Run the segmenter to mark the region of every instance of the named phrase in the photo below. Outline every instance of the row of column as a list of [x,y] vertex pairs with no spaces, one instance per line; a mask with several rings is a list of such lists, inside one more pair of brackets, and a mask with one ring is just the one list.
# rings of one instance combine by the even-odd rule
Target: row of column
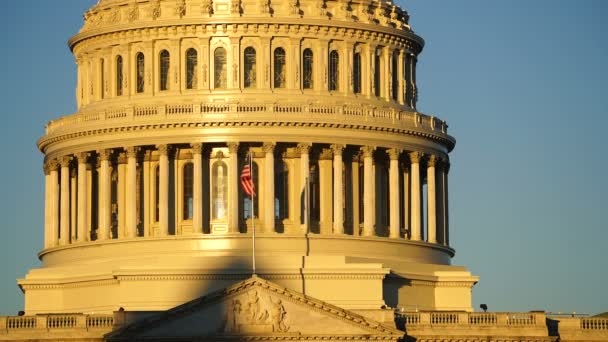
[[[397,149],[386,149],[389,158],[388,179],[388,238],[400,239],[403,231],[410,240],[419,241],[423,239],[423,226],[421,160],[425,159],[427,192],[426,200],[427,226],[426,242],[448,244],[448,199],[447,173],[449,169],[449,162],[434,155],[423,156],[421,152],[410,152],[405,156],[409,163],[409,167],[399,168],[403,152]],[[46,186],[45,197],[45,248],[72,242],[84,242],[90,239],[91,221],[89,216],[91,195],[88,191],[90,178],[87,174],[87,161],[90,157],[90,153],[80,153],[50,160],[45,163]],[[98,172],[98,205],[97,240],[111,239],[112,213],[110,157],[112,150],[97,150]],[[362,146],[360,152],[363,168],[363,215],[361,235],[370,237],[376,235],[375,219],[376,199],[375,173],[373,156],[376,148],[371,146]],[[137,157],[140,147],[126,147],[125,196],[125,236],[131,238],[137,237]],[[333,193],[331,215],[333,234],[344,234],[344,200],[343,157],[344,145],[335,144],[330,146],[333,157]],[[169,145],[157,145],[156,149],[159,155],[158,200],[158,225],[161,237],[169,234]],[[238,232],[239,208],[239,193],[238,143],[228,143],[228,232]],[[193,169],[193,232],[203,233],[203,180],[202,143],[195,143],[191,146]],[[258,193],[263,192],[263,231],[268,233],[275,232],[275,190],[273,181],[266,181],[263,189],[257,189]],[[297,149],[300,156],[300,166],[297,193],[308,197],[310,182],[310,144],[298,144]],[[262,148],[264,156],[264,168],[260,171],[266,180],[274,180],[274,165],[275,143],[263,143]],[[308,227],[310,218],[310,208],[304,208],[302,227]],[[70,177],[70,167],[76,159],[76,179]],[[70,222],[75,222],[75,233],[70,237]],[[359,217],[352,219],[358,235]],[[327,210],[327,203],[321,203],[322,210]],[[358,177],[353,177],[353,182],[359,182]],[[402,209],[405,222],[401,222]],[[75,203],[76,208],[71,208],[70,203]],[[358,206],[358,199],[353,205]]]

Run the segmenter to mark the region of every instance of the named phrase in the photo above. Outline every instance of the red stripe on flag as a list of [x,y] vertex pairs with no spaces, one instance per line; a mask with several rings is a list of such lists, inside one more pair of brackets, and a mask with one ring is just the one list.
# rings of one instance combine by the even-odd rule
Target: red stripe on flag
[[249,164],[248,160],[244,167],[240,176],[241,185],[243,190],[247,195],[251,196],[255,196],[255,190],[253,180],[251,174],[251,169]]

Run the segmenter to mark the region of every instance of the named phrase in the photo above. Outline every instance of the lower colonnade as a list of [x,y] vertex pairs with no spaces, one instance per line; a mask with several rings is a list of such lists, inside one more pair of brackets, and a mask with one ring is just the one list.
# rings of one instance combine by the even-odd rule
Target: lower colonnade
[[[413,240],[449,246],[448,207],[448,181],[449,161],[446,156],[370,146],[261,142],[196,143],[149,146],[132,146],[76,153],[45,161],[45,248],[103,240],[195,234],[234,234],[250,232],[254,223],[258,233],[295,234],[315,233]],[[250,198],[241,191],[240,174],[249,153],[252,157],[253,179],[256,191],[252,214]]]

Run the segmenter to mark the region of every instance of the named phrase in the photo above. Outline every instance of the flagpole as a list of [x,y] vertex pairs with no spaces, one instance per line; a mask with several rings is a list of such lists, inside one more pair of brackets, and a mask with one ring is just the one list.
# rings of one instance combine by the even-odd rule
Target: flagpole
[[[255,215],[254,208],[255,208],[254,204],[255,190],[254,191],[251,195],[251,207],[252,229],[252,265],[253,275],[257,274],[256,273],[255,247]],[[249,164],[252,182],[253,182],[254,179],[252,163],[252,154],[250,150],[249,152]]]

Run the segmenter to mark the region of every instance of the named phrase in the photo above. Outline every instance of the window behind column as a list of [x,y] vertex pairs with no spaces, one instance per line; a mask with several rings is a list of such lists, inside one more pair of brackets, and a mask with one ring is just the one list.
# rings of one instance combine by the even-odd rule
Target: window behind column
[[256,50],[252,47],[247,47],[244,51],[244,88],[256,88],[257,77],[256,76]]
[[286,84],[286,57],[285,50],[279,47],[274,50],[274,88],[285,88]]
[[339,90],[339,56],[338,51],[334,50],[330,52],[329,61],[329,90],[334,91]]
[[111,191],[110,195],[111,199],[111,221],[110,234],[111,234],[110,238],[118,238],[118,219],[119,211],[121,210],[118,206],[118,178],[117,165],[112,168],[111,175],[111,181],[110,188],[111,186],[110,192]]
[[303,78],[303,89],[311,89],[314,87],[313,58],[313,54],[312,49],[308,48],[303,51],[303,62],[302,66],[303,68],[302,72]]
[[194,176],[193,163],[189,163],[184,164],[183,171],[183,201],[182,205],[183,207],[183,211],[182,220],[191,220],[193,217],[193,186]]
[[356,52],[353,57],[353,90],[355,94],[357,94],[361,93],[361,56],[359,52]]
[[289,173],[288,165],[284,162],[279,160],[275,165],[275,217],[280,220],[285,219],[289,217],[289,189],[288,185]]
[[381,96],[380,74],[382,65],[381,66],[381,61],[380,54],[381,56],[381,51],[380,49],[376,49],[374,56],[374,76],[373,74],[374,80],[374,95],[378,97]]
[[155,184],[154,188],[155,192],[154,194],[155,198],[155,211],[154,220],[155,222],[159,222],[160,212],[159,208],[160,208],[159,202],[160,200],[160,167],[156,165],[154,174],[155,174]]
[[136,92],[139,93],[143,93],[144,91],[145,79],[145,62],[144,55],[142,52],[138,52],[136,56]]
[[116,57],[116,95],[120,97],[123,93],[123,62],[122,55],[121,57],[120,55]]
[[226,51],[223,47],[219,47],[214,50],[214,88],[219,89],[223,89],[227,87],[227,76],[226,55]]
[[105,94],[104,92],[105,90],[105,62],[103,58],[101,59],[100,60],[100,78],[99,80],[100,84],[99,88],[100,90],[100,94],[99,92],[100,99],[103,99]]
[[186,89],[193,89],[197,88],[197,68],[198,62],[196,49],[191,48],[186,51]]
[[160,73],[160,89],[161,91],[168,90],[169,77],[170,59],[170,55],[168,51],[166,50],[162,50],[159,57],[160,59],[159,63]]

